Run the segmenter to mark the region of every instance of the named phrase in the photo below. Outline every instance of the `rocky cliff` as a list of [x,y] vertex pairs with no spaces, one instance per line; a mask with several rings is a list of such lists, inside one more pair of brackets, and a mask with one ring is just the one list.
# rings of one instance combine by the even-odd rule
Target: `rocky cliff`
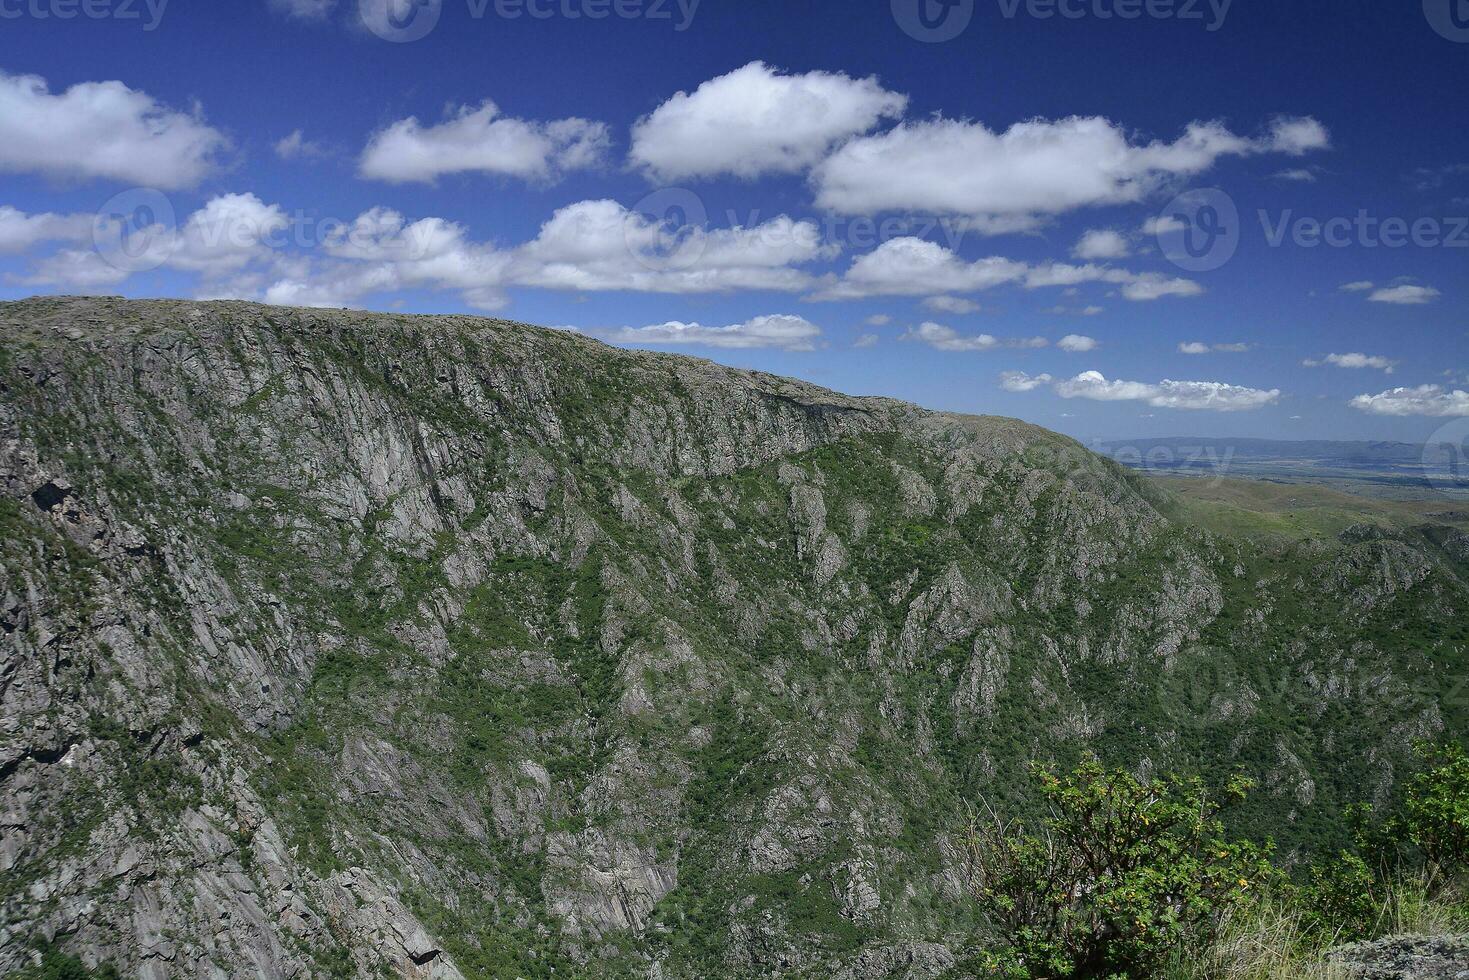
[[955,972],[975,941],[950,840],[980,796],[1021,807],[1024,765],[1094,751],[1138,769],[1248,770],[1262,783],[1244,831],[1273,834],[1289,853],[1332,841],[1343,804],[1388,796],[1412,739],[1464,724],[1469,548],[1448,528],[1267,548],[1175,522],[1166,497],[1065,439],[1016,421],[944,415],[683,358],[616,350],[577,335],[491,320],[280,309],[243,304],[37,298],[0,308],[0,971],[25,964],[44,943],[140,977],[938,976]]

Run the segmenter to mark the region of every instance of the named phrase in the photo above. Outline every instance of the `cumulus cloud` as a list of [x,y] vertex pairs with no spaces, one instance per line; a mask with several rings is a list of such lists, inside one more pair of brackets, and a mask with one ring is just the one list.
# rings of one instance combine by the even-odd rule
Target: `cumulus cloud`
[[904,339],[908,339],[920,341],[936,349],[949,352],[970,352],[992,350],[1002,345],[999,339],[989,334],[981,334],[970,336],[961,335],[950,327],[929,321],[923,323],[904,334]]
[[15,254],[27,251],[42,242],[52,241],[65,242],[78,242],[87,240],[92,234],[93,216],[84,214],[62,215],[50,213],[28,214],[10,206],[0,206],[0,254]]
[[306,139],[303,131],[298,129],[277,142],[274,147],[274,151],[281,160],[290,160],[320,157],[326,155],[326,148],[318,143]]
[[920,238],[904,237],[886,241],[876,249],[856,258],[841,279],[827,284],[814,296],[818,299],[852,299],[879,296],[926,296],[977,292],[1014,282],[1030,289],[1073,286],[1093,282],[1119,285],[1125,299],[1147,301],[1167,296],[1196,296],[1204,291],[1198,284],[1188,280],[1165,277],[1157,273],[1137,273],[1097,264],[1077,265],[1051,262],[1035,266],[1002,257],[988,257],[969,262],[944,246]]
[[1317,180],[1316,172],[1308,168],[1295,168],[1280,171],[1272,175],[1273,179],[1290,182],[1313,183]]
[[822,158],[838,141],[869,131],[883,119],[901,117],[908,97],[883,89],[875,78],[855,79],[840,73],[815,72],[788,75],[757,61],[700,85],[693,93],[679,92],[633,126],[630,161],[658,179],[673,180],[726,174],[749,179],[763,174],[802,172]]
[[902,339],[922,342],[935,349],[948,352],[980,352],[1000,348],[1036,349],[1049,346],[1049,342],[1043,337],[1000,339],[988,334],[962,335],[948,326],[928,321],[904,333]]
[[1053,378],[1048,374],[1042,374],[1033,376],[1021,371],[1006,371],[1001,374],[1001,387],[1008,391],[1020,393],[1029,392],[1052,382]]
[[487,101],[476,107],[464,106],[451,110],[442,124],[424,125],[414,116],[395,122],[371,138],[358,165],[362,177],[396,183],[429,182],[447,174],[476,173],[539,181],[552,180],[567,172],[598,166],[612,142],[607,125],[574,117],[545,123],[503,116],[494,102]]
[[1122,294],[1126,299],[1136,302],[1148,302],[1167,297],[1195,297],[1203,294],[1204,288],[1192,280],[1166,276],[1156,273],[1144,273],[1133,278],[1122,287]]
[[810,274],[793,267],[837,254],[838,246],[822,244],[820,228],[809,222],[797,222],[783,215],[757,226],[710,229],[699,227],[674,228],[608,200],[580,202],[557,211],[534,240],[517,251],[516,278],[522,284],[550,288],[595,291],[625,290],[661,293],[706,293],[743,289],[793,291],[809,288],[814,282]]
[[1185,231],[1187,226],[1180,218],[1173,216],[1155,216],[1147,219],[1141,227],[1143,234],[1153,236],[1176,233]]
[[813,170],[820,206],[846,215],[900,211],[966,217],[980,231],[1011,231],[1037,224],[1046,217],[1082,208],[1139,201],[1172,179],[1205,173],[1222,157],[1275,153],[1297,156],[1330,145],[1326,129],[1313,119],[1277,119],[1264,134],[1253,138],[1239,137],[1217,122],[1193,123],[1174,142],[1135,143],[1124,128],[1101,117],[1073,117],[1057,120],[1029,120],[997,133],[976,122],[942,119],[903,123],[882,134],[854,138]]
[[1064,337],[1056,344],[1063,351],[1074,353],[1083,353],[1095,350],[1099,345],[1098,341],[1088,336],[1071,334]]
[[822,333],[820,328],[801,317],[792,315],[757,316],[745,322],[721,327],[706,327],[696,323],[671,322],[639,328],[624,328],[611,334],[610,339],[626,344],[663,346],[682,345],[697,345],[729,349],[771,348],[802,352],[815,350]]
[[1395,369],[1397,362],[1382,356],[1372,356],[1357,352],[1344,354],[1330,353],[1322,360],[1308,359],[1302,362],[1305,367],[1316,367],[1327,365],[1349,369],[1379,369],[1391,374]]
[[270,7],[290,18],[308,21],[323,21],[330,15],[336,4],[336,0],[270,0]]
[[923,301],[924,307],[937,312],[963,315],[978,312],[981,308],[979,303],[959,297],[947,296],[937,296],[928,298]]
[[1375,284],[1371,281],[1358,281],[1345,284],[1339,287],[1341,291],[1350,292],[1359,292],[1370,291],[1375,288]]
[[1457,389],[1450,391],[1438,385],[1429,384],[1416,387],[1399,387],[1374,395],[1360,395],[1350,402],[1351,406],[1359,410],[1373,414],[1389,416],[1423,416],[1436,417],[1469,416],[1469,392]]
[[1125,236],[1115,230],[1104,229],[1086,231],[1073,249],[1073,255],[1080,260],[1112,260],[1127,257],[1130,253],[1130,246]]
[[[1156,384],[1121,380],[1110,380],[1098,371],[1086,371],[1070,379],[1055,381],[1051,388],[1061,397],[1069,399],[1080,398],[1101,401],[1139,401],[1158,408],[1230,412],[1254,410],[1277,402],[1282,394],[1278,389],[1268,391],[1210,381],[1181,381],[1165,380]],[[1018,391],[1031,390],[1039,385],[1029,383],[1037,380],[1016,373],[1016,385],[1030,385],[1009,388]]]
[[1369,297],[1369,301],[1374,302],[1401,305],[1424,305],[1436,299],[1442,294],[1438,290],[1432,287],[1405,284],[1376,290]]
[[[782,216],[753,227],[675,228],[610,201],[583,201],[555,212],[533,240],[508,248],[473,240],[465,226],[436,217],[410,221],[392,208],[372,208],[348,223],[298,224],[281,209],[249,194],[217,196],[175,228],[159,224],[127,231],[131,269],[167,267],[201,276],[200,295],[263,299],[278,304],[350,307],[369,295],[413,288],[454,290],[475,308],[493,310],[507,303],[507,288],[694,294],[741,290],[808,291],[818,282],[801,264],[837,255],[838,247],[823,244],[818,227]],[[118,249],[75,249],[36,260],[22,282],[89,290],[122,282],[130,271],[110,265],[102,253],[119,253]],[[82,220],[0,211],[0,239],[23,247],[45,239],[76,240],[92,234]],[[123,229],[106,226],[104,230],[121,235]]]
[[1179,353],[1190,355],[1203,355],[1216,352],[1229,353],[1242,353],[1251,350],[1251,345],[1244,343],[1217,343],[1212,345],[1201,342],[1185,342],[1178,345]]
[[170,190],[194,186],[216,167],[219,154],[229,146],[226,138],[197,115],[169,109],[146,94],[115,81],[80,83],[57,95],[50,92],[46,80],[37,76],[16,76],[0,72],[0,172],[41,174],[48,177],[107,179]]
[[852,346],[858,349],[866,349],[874,347],[878,345],[880,341],[880,337],[875,334],[868,333],[859,336]]

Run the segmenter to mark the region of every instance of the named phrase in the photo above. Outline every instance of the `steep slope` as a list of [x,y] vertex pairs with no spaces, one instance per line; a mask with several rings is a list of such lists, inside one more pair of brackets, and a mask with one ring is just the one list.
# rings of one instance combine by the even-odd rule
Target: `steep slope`
[[1379,530],[1280,548],[1210,535],[1170,520],[1171,502],[1068,440],[1015,421],[943,415],[683,358],[619,351],[576,335],[481,319],[294,310],[240,304],[51,299],[0,305],[0,773],[1,971],[18,965],[38,940],[150,977],[259,975],[548,976],[941,976],[974,942],[950,838],[981,794],[1019,806],[1025,764],[1094,750],[1138,768],[1249,769],[1264,786],[1245,827],[1297,847],[1330,842],[1342,804],[1388,794],[1412,738],[1463,727],[1468,553],[1459,531],[1398,535]]

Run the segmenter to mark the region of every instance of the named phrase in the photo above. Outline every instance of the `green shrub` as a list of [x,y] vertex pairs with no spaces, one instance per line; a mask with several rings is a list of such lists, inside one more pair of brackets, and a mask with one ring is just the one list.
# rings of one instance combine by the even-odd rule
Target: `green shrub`
[[1463,873],[1469,866],[1469,757],[1459,745],[1447,745],[1435,748],[1425,746],[1419,750],[1424,768],[1408,780],[1400,813],[1389,824],[1421,851],[1431,870],[1447,878]]
[[1251,785],[1240,777],[1230,781],[1222,804],[1210,799],[1200,780],[1141,781],[1124,771],[1109,771],[1090,759],[1066,777],[1037,766],[1032,770],[1050,810],[1036,834],[996,816],[971,830],[967,848],[974,896],[1006,946],[990,966],[1008,976],[1040,978],[1134,978],[1154,975],[1185,941],[1208,942],[1226,912],[1276,880],[1264,848],[1226,838],[1220,817],[1224,807],[1242,802]]
[[1304,932],[1328,941],[1352,942],[1370,936],[1378,921],[1383,900],[1378,877],[1361,855],[1344,850],[1331,862],[1312,866],[1309,884],[1300,891]]
[[7,980],[120,980],[120,974],[112,965],[102,965],[90,971],[81,961],[73,957],[48,950],[43,953],[41,963],[36,966],[29,967],[7,974]]

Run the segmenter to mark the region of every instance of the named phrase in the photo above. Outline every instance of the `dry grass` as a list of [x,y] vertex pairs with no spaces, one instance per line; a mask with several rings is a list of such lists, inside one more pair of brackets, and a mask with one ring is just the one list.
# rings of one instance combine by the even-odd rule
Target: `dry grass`
[[[1267,902],[1226,920],[1219,939],[1209,948],[1186,953],[1170,974],[1170,980],[1348,980],[1350,974],[1327,956],[1329,951],[1347,941],[1342,937],[1323,937],[1307,932],[1300,909],[1287,903]],[[1384,900],[1373,935],[1433,936],[1469,932],[1469,908],[1463,887],[1443,889],[1439,883],[1426,876],[1399,881]]]

